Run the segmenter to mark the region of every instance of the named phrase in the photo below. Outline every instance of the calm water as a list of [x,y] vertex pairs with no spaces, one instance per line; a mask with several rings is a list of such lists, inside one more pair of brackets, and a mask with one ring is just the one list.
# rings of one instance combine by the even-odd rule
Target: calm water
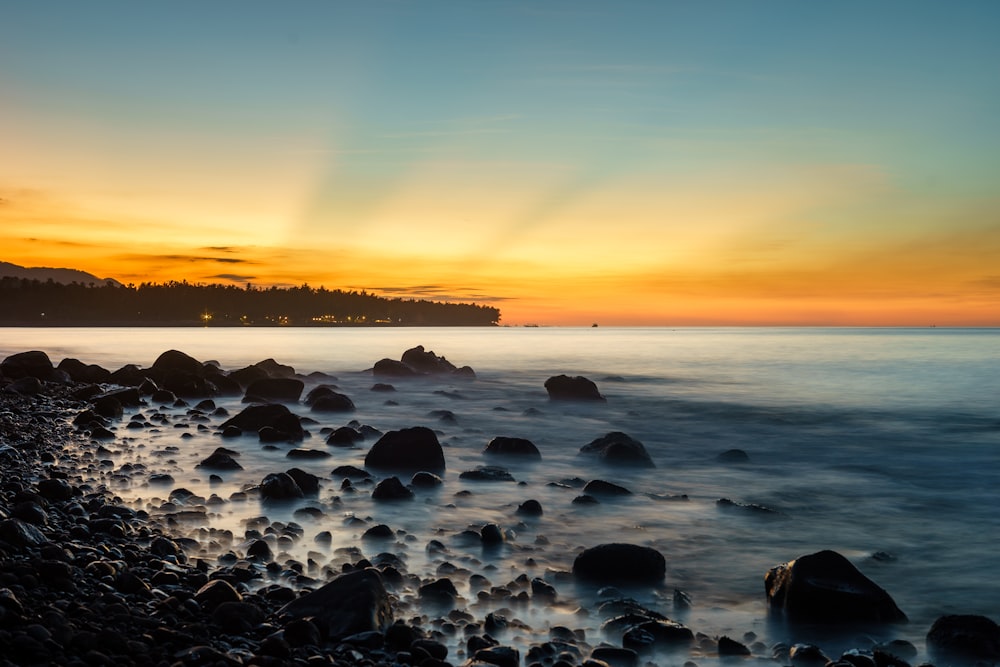
[[[300,522],[305,536],[285,550],[296,559],[338,564],[358,557],[338,549],[357,545],[369,557],[383,550],[402,554],[411,572],[431,577],[444,560],[502,585],[523,572],[555,583],[562,603],[554,608],[516,608],[509,613],[543,633],[551,623],[586,628],[592,644],[600,640],[599,619],[572,614],[578,607],[591,608],[597,592],[560,578],[581,548],[609,541],[629,541],[654,546],[668,559],[667,580],[661,589],[629,591],[650,605],[708,635],[755,633],[763,643],[806,639],[767,622],[762,575],[775,564],[821,549],[837,549],[888,591],[912,621],[906,626],[868,632],[877,639],[906,638],[921,648],[931,621],[944,613],[979,613],[1000,620],[1000,551],[995,547],[1000,525],[1000,330],[764,329],[428,329],[0,329],[0,357],[28,349],[44,349],[55,362],[68,356],[114,369],[128,362],[148,367],[162,351],[173,348],[231,370],[271,357],[304,373],[327,372],[359,408],[353,416],[321,416],[303,447],[328,450],[333,456],[320,462],[292,462],[248,436],[224,445],[241,451],[244,471],[223,474],[223,483],[211,485],[195,464],[223,442],[210,429],[200,432],[185,421],[184,410],[165,410],[180,427],[127,432],[110,447],[114,467],[103,474],[118,496],[154,514],[170,488],[146,484],[148,473],[170,472],[184,488],[223,498],[273,471],[302,466],[328,480],[319,497],[304,503],[324,510],[321,519],[292,518],[299,505],[263,506],[256,500],[208,505],[212,527],[233,529],[238,551],[248,517]],[[343,425],[352,418],[383,431],[418,425],[433,426],[444,446],[448,467],[443,487],[403,504],[372,503],[365,488],[345,494],[329,472],[339,464],[361,465],[370,441],[353,450],[326,448],[320,427]],[[371,364],[419,344],[477,372],[476,381],[396,380],[392,396],[371,391]],[[542,463],[508,465],[518,483],[459,481],[458,473],[486,463],[480,450],[498,434],[530,438],[542,452]],[[624,431],[644,442],[658,468],[638,471],[609,470],[576,455],[581,446],[611,430]],[[596,407],[549,404],[543,386],[545,379],[561,372],[593,379],[609,401]],[[573,478],[610,480],[630,488],[634,495],[585,506],[571,504],[579,490],[550,483]],[[494,521],[509,532],[503,548],[490,552],[462,543],[456,533]],[[360,534],[375,522],[406,532],[394,543],[361,543]],[[536,520],[522,520],[513,511],[526,498],[539,499],[546,513]],[[763,505],[779,512],[769,515],[717,507],[718,498]],[[752,463],[741,466],[719,464],[714,456],[732,447],[746,450]],[[695,603],[688,613],[671,608],[672,589],[687,590]],[[858,642],[854,638],[816,637],[829,654]],[[146,474],[129,479],[113,472],[135,461],[146,465]],[[447,555],[427,554],[425,545],[434,538],[450,547]],[[312,538],[322,529],[333,532],[333,545],[316,544]],[[450,409],[457,421],[443,424],[430,412]],[[506,640],[526,646],[531,632],[519,631]],[[472,603],[476,594],[459,576],[459,591]],[[235,414],[238,400],[216,401]],[[663,499],[671,494],[687,494],[687,502]],[[876,552],[891,554],[892,560],[872,559]],[[491,608],[476,606],[477,618]]]

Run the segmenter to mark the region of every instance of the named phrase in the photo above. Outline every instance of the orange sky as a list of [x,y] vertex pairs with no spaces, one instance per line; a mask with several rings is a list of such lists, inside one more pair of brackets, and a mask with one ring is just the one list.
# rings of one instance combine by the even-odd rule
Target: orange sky
[[[919,2],[904,18],[880,10],[863,26],[836,7],[772,7],[750,14],[740,2],[712,14],[683,3],[580,4],[580,12],[538,12],[516,3],[423,11],[397,5],[368,8],[308,3],[301,17],[288,17],[251,4],[241,16],[199,13],[199,27],[150,7],[101,17],[67,11],[49,20],[31,7],[19,7],[0,30],[5,158],[0,164],[0,260],[27,266],[71,267],[127,282],[171,280],[325,286],[411,297],[472,301],[498,306],[504,324],[601,325],[1000,325],[1000,133],[996,124],[998,45],[984,25],[998,13],[988,4],[960,19]],[[926,53],[929,36],[957,46]]]

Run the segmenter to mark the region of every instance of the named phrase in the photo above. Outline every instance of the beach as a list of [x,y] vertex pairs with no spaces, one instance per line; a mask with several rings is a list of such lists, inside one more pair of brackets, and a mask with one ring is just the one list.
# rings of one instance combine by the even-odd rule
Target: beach
[[[596,442],[622,424],[604,411],[642,412],[650,406],[617,388],[632,377],[595,376],[602,401],[553,399],[541,382],[524,400],[487,398],[479,413],[473,407],[497,381],[487,372],[466,371],[423,349],[425,365],[394,355],[396,376],[372,359],[358,359],[353,377],[274,362],[226,368],[180,353],[98,369],[82,364],[29,380],[7,376],[3,397],[4,512],[2,634],[6,660],[14,664],[571,664],[707,664],[739,655],[783,665],[819,660],[807,647],[834,661],[850,651],[917,663],[931,660],[926,636],[938,614],[923,612],[902,587],[908,555],[865,530],[870,552],[843,548],[844,540],[796,537],[796,518],[816,497],[797,505],[779,489],[770,497],[749,490],[725,495],[699,485],[702,476],[740,480],[767,455],[741,442],[718,442],[694,464],[676,451],[672,467],[633,414],[630,440],[647,443],[650,467],[582,455],[591,438],[565,445],[573,456],[547,447],[569,423],[585,424]],[[770,568],[825,548],[836,549],[897,599],[910,623],[859,618],[794,624],[765,597],[764,578]],[[419,462],[389,470],[371,458],[390,434],[424,428],[440,446],[442,463]],[[666,555],[663,572],[611,571],[634,556],[625,552],[588,574],[579,559],[610,542]],[[259,428],[229,424],[252,408],[271,405],[294,417]],[[770,534],[768,551],[747,539],[745,554],[718,539],[723,533]],[[318,411],[310,393],[322,386],[359,404],[352,410],[334,401]],[[828,426],[800,423],[801,443]],[[360,618],[333,617],[327,609],[363,609]],[[941,612],[982,614],[983,606],[973,601],[966,610],[943,607]],[[132,378],[85,376],[128,368]],[[716,577],[729,563],[741,585]],[[537,457],[518,439],[538,441]],[[703,566],[690,555],[705,552]]]

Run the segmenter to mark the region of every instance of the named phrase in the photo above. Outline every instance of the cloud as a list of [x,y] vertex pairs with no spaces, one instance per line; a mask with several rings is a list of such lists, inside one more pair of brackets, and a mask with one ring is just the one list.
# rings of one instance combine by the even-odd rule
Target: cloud
[[156,261],[187,262],[191,263],[198,262],[216,262],[226,264],[256,264],[258,263],[250,260],[237,258],[206,256],[198,255],[175,254],[134,254],[120,256],[119,259],[130,261]]
[[429,284],[404,287],[400,286],[361,288],[352,289],[365,289],[386,296],[402,298],[425,299],[467,302],[471,301],[482,302],[500,302],[508,300],[508,297],[499,296],[481,292],[473,288]]
[[217,274],[205,276],[202,278],[217,280],[225,280],[238,283],[250,282],[256,279],[258,276],[226,273],[220,273],[222,274]]

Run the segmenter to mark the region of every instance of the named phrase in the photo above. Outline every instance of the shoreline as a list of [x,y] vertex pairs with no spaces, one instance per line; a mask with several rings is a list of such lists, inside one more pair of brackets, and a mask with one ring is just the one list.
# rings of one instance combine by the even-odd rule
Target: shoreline
[[[464,604],[446,591],[441,604],[430,604],[440,592],[428,591],[419,605],[402,599],[406,590],[431,584],[407,573],[404,563],[381,554],[370,561],[360,557],[338,573],[326,572],[320,580],[302,576],[303,586],[286,584],[296,578],[294,569],[283,579],[270,551],[264,551],[248,530],[245,552],[212,562],[191,555],[200,548],[142,510],[130,508],[99,482],[106,441],[73,427],[72,421],[94,405],[92,383],[41,381],[33,392],[16,393],[17,379],[0,392],[0,456],[5,468],[0,510],[0,664],[303,664],[409,664],[436,667],[451,665],[587,665],[660,664],[657,657],[571,628],[553,628],[521,654],[503,641],[519,630],[516,619],[477,610],[476,600]],[[360,631],[344,634],[319,612],[293,617],[279,614],[286,605],[322,588],[339,574],[364,573],[373,564],[387,593],[385,601],[393,610]],[[778,664],[804,664],[793,659],[791,646],[763,646],[751,633],[738,631],[738,639],[695,635],[697,642],[681,642],[674,653],[678,660],[717,660],[729,655],[749,655]],[[517,612],[525,605],[551,605],[557,588],[571,584],[572,576],[536,583],[527,569],[493,593]],[[659,612],[609,598],[621,612],[650,620]],[[447,651],[457,643],[465,648],[462,652]],[[186,504],[177,500],[178,518]],[[896,667],[907,664],[899,655]],[[294,531],[280,536],[296,539]]]

